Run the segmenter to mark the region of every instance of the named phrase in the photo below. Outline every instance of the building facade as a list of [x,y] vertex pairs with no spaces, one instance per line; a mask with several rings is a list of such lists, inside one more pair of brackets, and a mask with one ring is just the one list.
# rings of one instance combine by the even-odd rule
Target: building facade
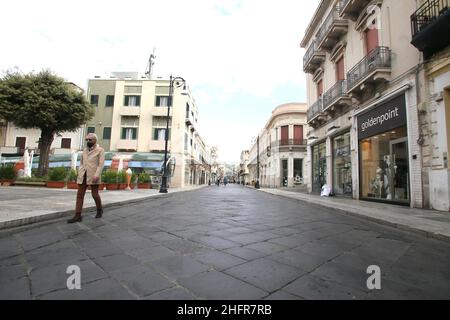
[[414,0],[397,1],[393,0],[374,1],[366,0],[322,0],[307,29],[301,45],[306,51],[303,61],[303,68],[307,76],[308,116],[308,170],[312,178],[307,185],[311,193],[319,193],[324,185],[330,187],[332,194],[366,200],[406,205],[419,208],[427,207],[431,187],[422,174],[424,159],[421,120],[421,77],[423,58],[419,51],[411,44],[411,15],[416,12],[420,4]]
[[419,75],[420,90],[418,94],[419,105],[418,103],[420,131],[420,139],[423,165],[422,170],[424,197],[424,207],[445,211],[450,211],[450,177],[448,163],[448,156],[450,149],[450,36],[444,36],[450,34],[450,0],[438,0],[428,1],[420,0],[416,11],[411,16],[411,26],[412,44],[422,53],[422,62]]
[[[126,153],[144,153],[163,154],[165,149],[165,140],[169,95],[170,81],[161,79],[150,80],[145,77],[139,77],[137,73],[131,73],[115,72],[108,78],[98,78],[90,79],[88,83],[88,99],[96,107],[95,117],[86,124],[86,131],[96,133],[100,143],[106,151]],[[170,187],[182,187],[192,184],[203,184],[209,181],[211,168],[210,151],[197,131],[198,125],[198,111],[195,100],[190,92],[175,87],[170,110],[168,151],[170,160],[175,164],[175,169],[170,180]]]
[[248,172],[244,178],[245,183],[255,184],[258,180],[261,187],[277,188],[280,187],[300,187],[306,183],[308,176],[305,169],[306,149],[306,141],[304,138],[306,134],[306,116],[307,106],[303,103],[291,103],[278,106],[273,110],[272,115],[263,130],[254,140],[251,147],[248,152],[248,161],[245,150],[243,153],[243,161],[241,169],[244,173]]

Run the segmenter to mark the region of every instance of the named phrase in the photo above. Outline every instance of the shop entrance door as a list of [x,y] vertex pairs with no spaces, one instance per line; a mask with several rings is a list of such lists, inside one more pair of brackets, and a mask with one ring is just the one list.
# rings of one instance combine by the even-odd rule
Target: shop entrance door
[[326,157],[323,157],[319,159],[318,164],[318,182],[319,192],[322,188],[322,186],[326,184]]
[[287,187],[288,185],[288,161],[287,159],[283,159],[282,162],[281,183],[282,187]]
[[391,187],[388,189],[392,196],[391,200],[403,202],[409,202],[410,198],[409,181],[409,171],[408,158],[409,160],[408,152],[407,137],[402,138],[390,141],[390,155],[391,159],[388,159],[388,173],[388,182]]

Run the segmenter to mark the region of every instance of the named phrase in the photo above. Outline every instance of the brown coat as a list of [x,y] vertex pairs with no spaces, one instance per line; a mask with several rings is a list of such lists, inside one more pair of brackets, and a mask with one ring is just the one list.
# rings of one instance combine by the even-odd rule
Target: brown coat
[[[83,151],[82,157],[80,162],[80,166],[78,171],[77,184],[82,184],[83,182],[85,172],[87,175],[87,185],[97,184],[101,184],[101,174],[104,166],[105,154],[104,149],[97,144],[91,151],[86,147]],[[100,179],[94,184],[92,180],[95,175]]]

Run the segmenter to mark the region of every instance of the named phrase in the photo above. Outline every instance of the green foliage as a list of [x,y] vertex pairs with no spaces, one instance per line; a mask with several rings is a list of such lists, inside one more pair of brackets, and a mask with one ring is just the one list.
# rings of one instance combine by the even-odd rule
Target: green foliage
[[117,174],[117,182],[120,183],[127,183],[127,176],[126,171],[122,171]]
[[68,174],[67,169],[62,167],[58,167],[56,168],[51,168],[49,171],[48,175],[49,181],[65,181]]
[[78,175],[76,170],[72,169],[71,169],[68,174],[67,179],[69,182],[73,182],[77,181],[77,179]]
[[14,167],[10,165],[0,166],[0,181],[1,179],[8,180],[14,180],[16,175],[15,172]]
[[133,172],[131,176],[131,182],[132,184],[136,183],[136,181],[138,177],[138,176],[137,174]]
[[33,176],[31,177],[22,177],[17,179],[17,181],[30,182],[44,182],[48,181],[48,177],[37,177]]
[[114,171],[109,169],[102,173],[102,179],[104,183],[117,183],[117,171]]
[[144,172],[143,172],[138,175],[138,182],[141,183],[149,183],[150,181],[150,175]]
[[75,131],[93,117],[95,112],[94,108],[88,101],[80,89],[47,70],[38,73],[22,74],[17,71],[13,72],[9,71],[0,79],[0,118],[13,123],[18,127],[27,129],[34,128],[41,130],[41,145],[39,167],[39,174],[44,175],[48,168],[48,151],[56,133],[66,131]]

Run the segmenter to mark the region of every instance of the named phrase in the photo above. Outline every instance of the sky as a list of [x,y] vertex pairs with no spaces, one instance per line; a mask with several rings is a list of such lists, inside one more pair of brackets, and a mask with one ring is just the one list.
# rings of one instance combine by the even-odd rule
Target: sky
[[2,3],[0,22],[0,38],[2,45],[0,52],[0,71],[16,68],[26,73],[48,69],[87,90],[87,80],[97,75],[106,75],[114,71],[130,71],[145,72],[149,57],[155,47],[156,57],[153,74],[157,77],[181,76],[186,80],[199,109],[199,133],[208,145],[218,145],[219,161],[238,162],[241,150],[250,149],[252,139],[263,129],[273,110],[280,104],[306,101],[306,82],[302,67],[304,49],[300,49],[300,42],[307,26],[320,0],[129,0],[125,1],[109,0],[39,0],[15,0]]

